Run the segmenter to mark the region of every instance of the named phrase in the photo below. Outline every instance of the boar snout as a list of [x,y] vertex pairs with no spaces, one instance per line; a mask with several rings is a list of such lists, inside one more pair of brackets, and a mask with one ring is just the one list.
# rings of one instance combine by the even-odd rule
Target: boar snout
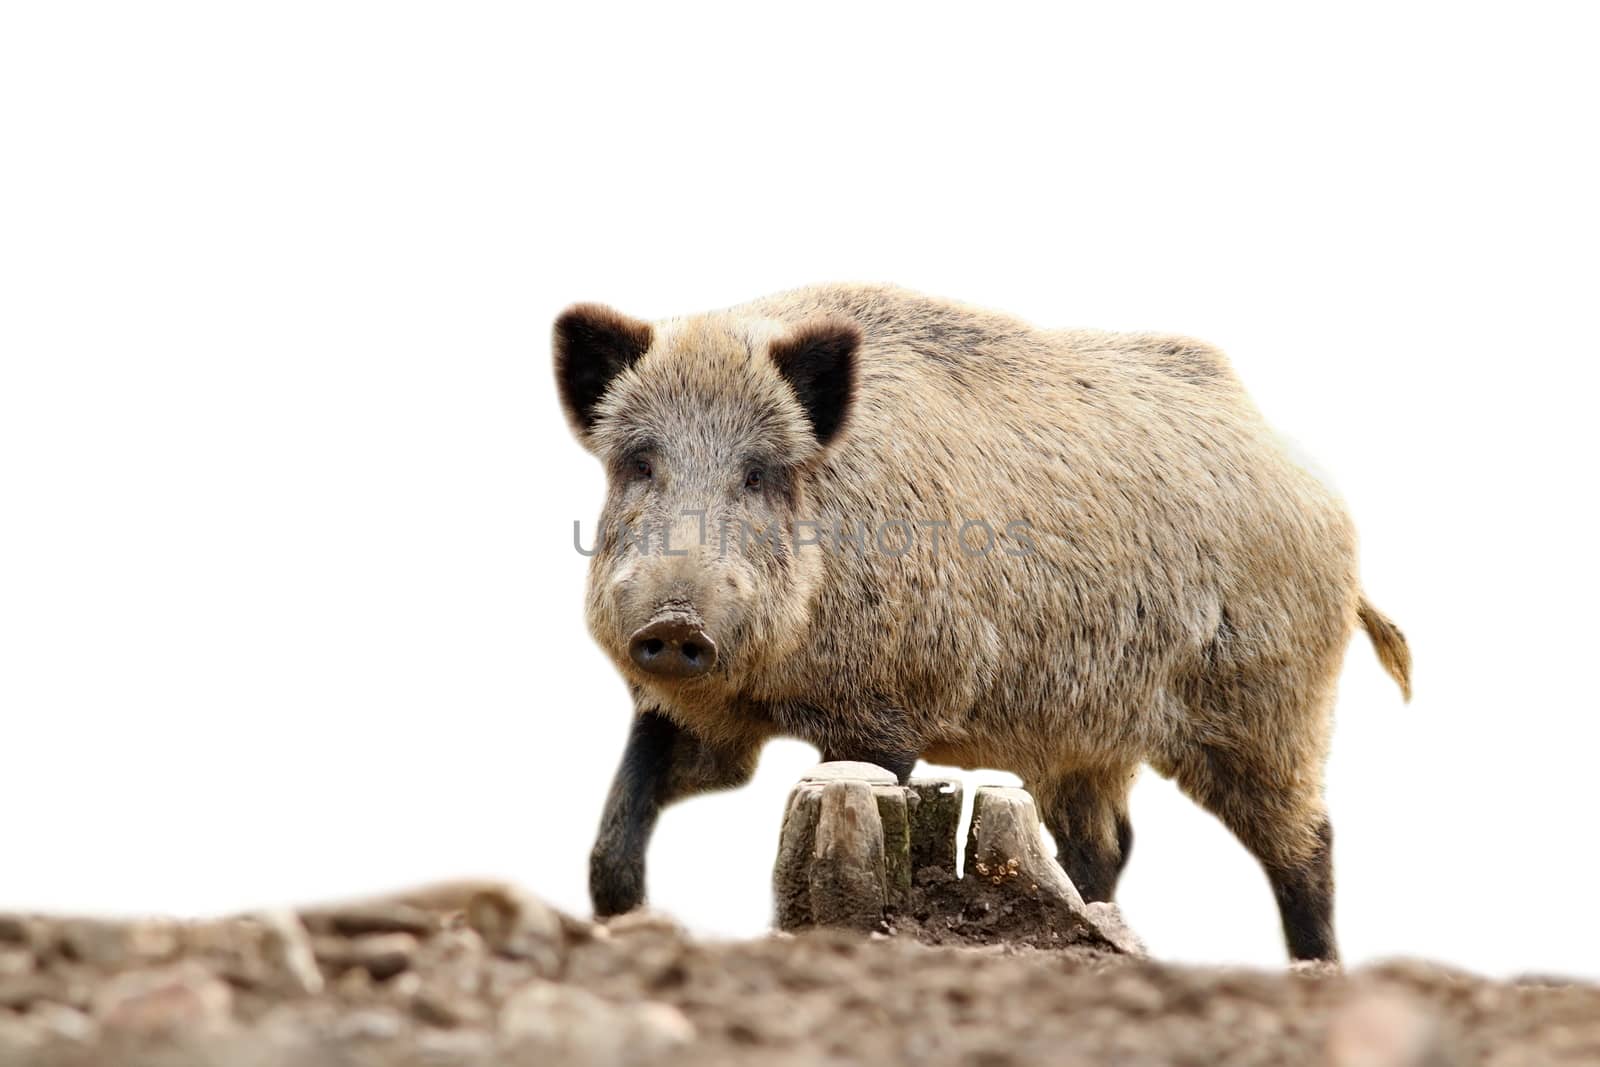
[[648,673],[667,677],[688,678],[705,674],[716,663],[717,649],[698,618],[678,613],[658,617],[635,632],[629,640],[629,654],[635,664]]

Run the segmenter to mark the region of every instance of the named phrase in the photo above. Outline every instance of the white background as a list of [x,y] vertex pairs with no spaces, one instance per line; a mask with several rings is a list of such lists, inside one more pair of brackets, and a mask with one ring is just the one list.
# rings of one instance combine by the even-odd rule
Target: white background
[[[1418,698],[1406,707],[1359,636],[1347,660],[1329,780],[1346,957],[1431,956],[1485,971],[1600,974],[1595,861],[1595,398],[1597,245],[1594,34],[1574,6],[1257,8],[1097,6],[1095,12],[847,6],[603,9],[590,5],[17,5],[0,8],[0,655],[0,907],[205,913],[473,874],[503,875],[584,914],[587,847],[629,717],[623,687],[584,634],[572,522],[598,513],[602,473],[567,435],[550,382],[548,322],[566,302],[595,298],[648,318],[711,308],[813,280],[881,279],[1012,311],[1043,324],[1175,330],[1222,344],[1265,411],[1343,491],[1363,532],[1366,590],[1411,636]],[[1280,965],[1282,945],[1265,878],[1219,825],[1149,772],[1134,792],[1135,849],[1121,898],[1132,921],[1163,958]],[[651,854],[653,902],[705,933],[748,936],[765,928],[780,803],[813,750],[789,741],[771,746],[751,787],[671,810]]]

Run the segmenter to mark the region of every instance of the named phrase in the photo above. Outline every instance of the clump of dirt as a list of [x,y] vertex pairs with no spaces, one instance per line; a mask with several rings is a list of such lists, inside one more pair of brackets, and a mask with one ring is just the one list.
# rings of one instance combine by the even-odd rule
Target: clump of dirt
[[[699,942],[659,915],[633,914],[601,926],[564,916],[506,886],[463,885],[367,903],[206,922],[111,922],[0,915],[0,1063],[69,1067],[115,1063],[128,1067],[506,1064],[722,1065],[760,1060],[766,1067],[845,1063],[1002,1064],[1571,1064],[1600,1062],[1600,987],[1549,980],[1500,983],[1432,966],[1400,962],[1344,975],[1329,967],[1284,973],[1172,966],[1084,945],[1029,947],[1004,940],[1008,931],[1048,930],[1050,916],[974,912],[974,896],[953,926],[940,900],[927,906],[951,943],[931,946],[911,938],[818,931],[728,943]],[[994,907],[1026,908],[1013,894]]]
[[1001,871],[991,878],[984,871],[962,878],[947,869],[930,867],[918,871],[910,890],[907,907],[888,916],[887,929],[897,934],[908,935],[925,944],[982,946],[1003,945],[1049,949],[1072,948],[1087,953],[1115,953],[1118,949],[1093,922],[1085,920],[1085,913],[1050,895],[1012,884],[1011,871]]

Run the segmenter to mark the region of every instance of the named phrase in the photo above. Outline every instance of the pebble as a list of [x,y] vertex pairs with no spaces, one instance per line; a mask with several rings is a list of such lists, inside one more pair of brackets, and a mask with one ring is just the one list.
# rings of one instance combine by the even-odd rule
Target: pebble
[[129,971],[114,976],[95,992],[93,1000],[94,1015],[106,1030],[140,1034],[208,1034],[226,1030],[232,1023],[232,991],[228,985],[202,966],[193,962],[186,962],[159,969]]
[[439,922],[433,914],[420,908],[400,903],[382,902],[345,905],[339,908],[310,910],[303,913],[304,924],[318,933],[332,933],[348,937],[376,934],[404,933],[419,938],[427,937],[439,928]]
[[264,961],[273,972],[280,977],[281,983],[294,992],[305,995],[318,995],[325,989],[325,980],[318,966],[312,944],[305,928],[294,913],[285,909],[260,913],[257,917],[263,928],[262,953]]
[[61,921],[56,931],[59,950],[69,959],[103,968],[120,967],[135,963],[156,962],[171,958],[178,952],[181,943],[176,923],[162,920],[143,920],[127,923],[99,920],[80,919]]
[[469,926],[496,952],[515,959],[532,961],[543,975],[554,974],[559,967],[564,945],[563,927],[560,916],[545,904],[531,897],[497,888],[478,893],[467,903],[466,916]]
[[501,1008],[498,1030],[502,1042],[521,1051],[534,1051],[547,1057],[568,1057],[617,1062],[628,1056],[649,1057],[683,1047],[695,1040],[696,1028],[676,1007],[658,1002],[623,1004],[612,1002],[581,989],[536,979],[515,992]]
[[336,1039],[348,1041],[389,1041],[399,1037],[407,1030],[404,1019],[389,1009],[365,1009],[348,1013],[339,1018],[333,1028],[333,1035]]
[[91,1042],[98,1037],[100,1028],[96,1021],[86,1013],[65,1005],[41,1001],[30,1010],[28,1016],[50,1038],[83,1044]]
[[24,948],[0,947],[0,979],[30,973],[34,970],[35,960],[32,952]]
[[416,994],[412,1002],[413,1013],[418,1020],[429,1026],[444,1029],[452,1029],[479,1025],[487,1020],[488,1010],[479,1000],[466,997],[452,997],[435,990],[424,989]]
[[368,935],[352,938],[322,937],[313,942],[314,955],[318,962],[336,971],[360,968],[377,981],[388,979],[408,969],[418,949],[417,939],[410,934],[394,933]]
[[0,1009],[22,1010],[41,1000],[65,1000],[66,991],[63,983],[52,976],[36,973],[26,973],[13,976],[0,976]]

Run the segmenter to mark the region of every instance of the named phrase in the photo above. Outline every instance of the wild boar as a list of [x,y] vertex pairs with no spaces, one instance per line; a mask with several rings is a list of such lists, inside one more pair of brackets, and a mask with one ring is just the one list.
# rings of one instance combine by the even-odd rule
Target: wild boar
[[620,913],[643,903],[646,848],[661,807],[695,793],[744,783],[769,737],[792,736],[817,745],[825,759],[871,760],[907,778],[917,760],[1015,771],[1036,796],[1064,868],[1087,900],[1111,900],[1132,843],[1127,796],[1138,767],[1147,763],[1220,819],[1262,864],[1274,890],[1292,957],[1334,960],[1332,841],[1322,782],[1337,678],[1352,629],[1360,625],[1409,699],[1410,654],[1404,636],[1361,593],[1353,525],[1337,496],[1290,458],[1216,348],[1179,336],[1040,329],[1003,315],[886,286],[826,285],[784,293],[723,311],[648,323],[591,303],[568,308],[554,324],[554,363],[560,397],[574,432],[606,469],[607,494],[588,578],[587,625],[633,691],[634,721],[592,853],[591,892],[597,915]]

